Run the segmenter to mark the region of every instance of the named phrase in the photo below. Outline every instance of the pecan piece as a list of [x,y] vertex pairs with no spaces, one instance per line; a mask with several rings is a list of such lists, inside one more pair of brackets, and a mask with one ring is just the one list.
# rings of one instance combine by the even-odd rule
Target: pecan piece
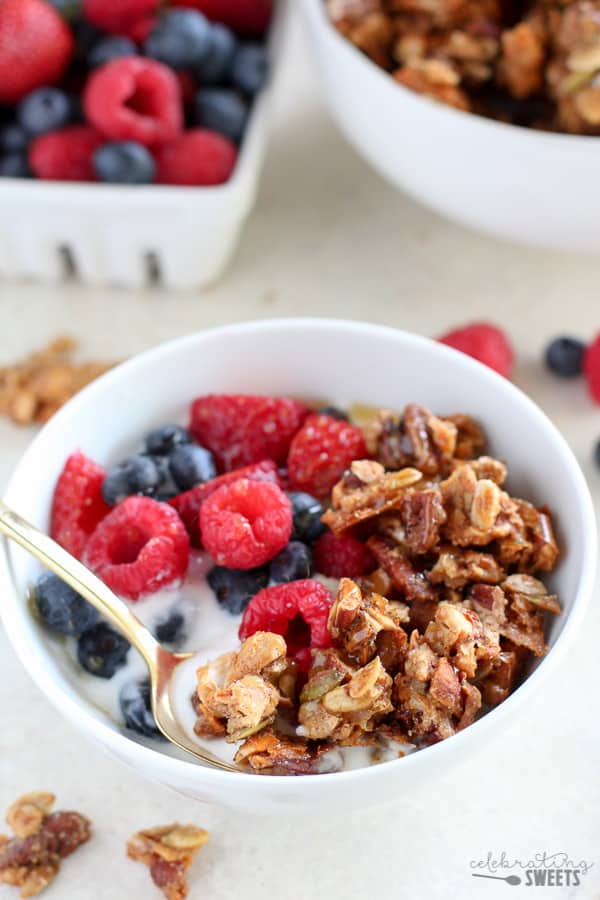
[[332,749],[328,744],[309,744],[305,739],[280,736],[270,730],[266,730],[249,738],[238,750],[235,757],[235,762],[241,765],[247,765],[256,771],[290,775],[317,774],[324,771],[333,771],[338,767],[333,760],[326,761],[321,758]]
[[401,647],[407,640],[400,624],[408,620],[408,610],[404,604],[391,602],[376,593],[367,594],[362,592],[359,586],[351,579],[343,578],[340,582],[338,592],[329,616],[328,629],[336,645],[353,664],[364,665],[378,653],[380,646],[380,638],[386,633],[399,633],[393,645],[387,645],[390,652],[395,645],[399,653]]
[[454,455],[456,459],[463,460],[471,460],[480,455],[484,449],[486,444],[486,438],[484,432],[480,427],[470,416],[461,413],[445,416],[445,420],[452,423],[457,428],[457,434]]
[[345,477],[334,487],[332,495],[332,506],[322,515],[322,521],[336,534],[342,534],[352,528],[377,517],[389,510],[397,508],[401,503],[407,490],[422,480],[422,473],[412,468],[406,468],[398,471],[384,473],[366,483],[360,482],[351,472],[349,477]]
[[460,589],[471,583],[477,582],[489,584],[499,584],[504,578],[506,573],[492,554],[446,545],[441,550],[438,559],[433,567],[428,573],[429,580],[434,584],[444,583],[449,588]]
[[367,541],[367,545],[380,565],[387,571],[395,588],[400,591],[407,601],[425,601],[437,599],[436,589],[429,581],[425,573],[417,569],[405,556],[401,548],[390,540],[379,536],[373,536]]
[[149,867],[153,883],[161,889],[167,900],[183,900],[188,896],[189,890],[186,873],[196,854],[209,840],[209,832],[194,825],[173,824],[142,830],[131,837],[127,843],[127,854],[130,859],[141,862]]

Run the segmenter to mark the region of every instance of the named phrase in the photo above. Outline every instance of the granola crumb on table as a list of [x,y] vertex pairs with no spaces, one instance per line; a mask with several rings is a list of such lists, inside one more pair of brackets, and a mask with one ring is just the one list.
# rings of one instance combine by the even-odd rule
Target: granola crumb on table
[[208,842],[210,835],[206,830],[194,825],[182,825],[177,823],[165,826],[157,826],[137,832],[127,843],[127,854],[130,859],[141,862],[149,868],[153,882],[163,893],[167,900],[183,900],[188,896],[189,888],[186,877],[186,873],[198,851]]
[[[330,504],[321,519],[335,535],[351,535],[369,548],[377,564],[373,571],[356,579],[342,577],[326,623],[331,645],[312,649],[306,671],[299,671],[283,636],[264,631],[250,633],[237,650],[199,668],[193,702],[197,717],[195,732],[204,737],[224,737],[231,742],[243,742],[236,752],[235,762],[261,774],[315,774],[335,770],[343,764],[337,748],[367,746],[375,762],[383,744],[408,744],[417,749],[459,732],[514,691],[532,658],[546,653],[545,628],[547,614],[560,614],[560,604],[538,577],[554,568],[559,555],[549,511],[507,493],[507,464],[485,454],[485,437],[479,425],[463,414],[441,417],[412,402],[401,415],[379,410],[362,426],[370,459],[354,461],[332,490]],[[345,8],[358,8],[349,0]]]
[[529,3],[503,3],[496,0],[325,0],[330,19],[339,32],[405,87],[453,107],[508,122],[546,130],[600,136],[600,87],[597,76],[600,71],[600,0],[535,0]]
[[91,835],[90,821],[79,813],[68,811],[51,812],[55,799],[53,794],[45,792],[32,792],[18,798],[7,811],[6,820],[13,833],[12,839],[0,834],[0,883],[18,887],[22,898],[32,897],[38,894],[51,883],[59,872],[61,860],[73,853],[79,846],[88,841]]

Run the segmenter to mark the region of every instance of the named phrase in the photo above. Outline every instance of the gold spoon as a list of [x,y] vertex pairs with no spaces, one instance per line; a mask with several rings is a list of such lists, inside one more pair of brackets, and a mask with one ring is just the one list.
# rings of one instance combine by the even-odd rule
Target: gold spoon
[[170,685],[174,671],[179,664],[188,660],[196,654],[190,653],[171,653],[166,651],[121,599],[117,596],[93,573],[52,539],[0,501],[0,532],[18,544],[64,581],[89,602],[123,635],[142,656],[149,670],[151,706],[158,727],[166,739],[209,766],[232,772],[240,772],[239,768],[222,760],[190,739],[177,719],[171,702]]

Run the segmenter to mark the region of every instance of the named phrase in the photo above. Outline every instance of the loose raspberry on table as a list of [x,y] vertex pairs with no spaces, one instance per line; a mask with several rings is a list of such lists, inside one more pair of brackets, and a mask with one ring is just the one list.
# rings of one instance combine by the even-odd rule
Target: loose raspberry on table
[[585,353],[584,362],[584,373],[590,393],[596,403],[600,403],[600,333],[588,347]]
[[155,153],[157,165],[157,183],[178,186],[215,186],[228,181],[236,165],[238,152],[234,144],[227,137],[206,129],[191,129],[180,135],[170,142],[158,148]]
[[1,0],[0,5],[0,103],[14,104],[38,87],[52,85],[59,81],[67,67],[72,55],[74,43],[71,31],[56,10],[44,0]]
[[220,476],[208,482],[198,485],[187,491],[169,499],[168,503],[176,509],[188,532],[192,545],[198,548],[202,547],[200,528],[200,511],[204,501],[225,484],[230,484],[241,478],[245,478],[251,481],[264,481],[274,483],[281,487],[277,465],[271,460],[263,460],[263,461],[241,468]]
[[162,63],[138,57],[124,57],[115,59],[93,71],[84,89],[83,104],[87,119],[99,132],[114,140],[134,140],[146,146],[154,146],[175,140],[183,129],[183,116],[181,95],[179,83],[174,72]]
[[330,532],[325,532],[315,543],[313,547],[313,555],[316,571],[329,577],[340,578],[345,577],[354,578],[366,575],[376,567],[376,561],[366,545],[351,535],[343,535],[337,536]]
[[238,33],[255,36],[260,36],[264,34],[269,26],[273,11],[273,0],[176,0],[172,5],[179,7],[188,7],[196,9],[202,12],[210,19],[228,26]]
[[77,451],[68,458],[55,486],[51,515],[51,537],[79,560],[82,556],[88,539],[99,523],[111,510],[102,497],[101,489],[105,474],[104,468],[87,457],[81,451]]
[[161,0],[83,0],[83,12],[86,19],[102,31],[123,36],[131,37],[137,40],[134,36],[138,31],[142,23],[149,23],[157,12]]
[[238,479],[230,484],[223,485],[204,502],[200,511],[200,526],[202,543],[218,565],[245,570],[258,567],[269,561],[279,553],[288,542],[292,531],[292,513],[291,502],[276,484],[246,479]]
[[296,491],[304,491],[320,498],[326,497],[352,461],[367,457],[367,451],[362,431],[349,423],[326,415],[314,414],[308,417],[292,441],[288,458],[288,474],[291,488]]
[[193,403],[191,409],[190,431],[199,442],[213,453],[220,469],[227,471],[268,458],[280,465],[284,463],[293,437],[300,428],[310,410],[296,400],[247,395],[219,395],[213,394],[197,398]]
[[289,655],[295,657],[301,669],[306,670],[310,665],[309,648],[325,648],[331,645],[331,637],[327,628],[329,613],[334,600],[333,595],[320,583],[311,579],[304,579],[297,581],[268,587],[258,592],[250,601],[244,612],[239,631],[239,640],[244,641],[256,632],[263,631],[276,633],[285,637]]
[[60,181],[97,181],[93,163],[94,152],[103,144],[104,139],[93,129],[85,125],[74,125],[38,137],[31,144],[29,150],[29,164],[35,175],[40,179]]
[[474,358],[509,379],[512,372],[514,361],[514,352],[511,344],[506,334],[496,326],[486,323],[473,323],[467,326],[454,330],[438,338],[439,341]]
[[135,496],[128,498],[115,507],[96,529],[89,540],[85,552],[85,562],[118,595],[134,601],[145,595],[149,595],[166,586],[180,581],[186,575],[189,559],[189,539],[183,524],[173,508],[146,497]]

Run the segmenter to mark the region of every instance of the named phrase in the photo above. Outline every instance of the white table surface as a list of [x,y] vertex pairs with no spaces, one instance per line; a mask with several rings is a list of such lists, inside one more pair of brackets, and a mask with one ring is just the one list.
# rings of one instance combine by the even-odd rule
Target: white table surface
[[[521,717],[489,746],[448,773],[441,772],[416,798],[393,797],[388,806],[335,821],[270,821],[196,804],[125,769],[63,721],[21,668],[4,633],[0,633],[0,810],[23,791],[48,788],[58,794],[60,805],[85,811],[95,823],[95,839],[64,866],[57,882],[45,893],[49,900],[122,900],[129,897],[158,898],[145,869],[124,859],[124,839],[139,827],[176,820],[196,822],[212,830],[212,839],[194,864],[191,897],[209,900],[277,896],[282,900],[321,897],[349,900],[368,897],[483,898],[527,893],[528,888],[472,879],[468,863],[491,852],[525,859],[537,851],[561,851],[596,864],[578,888],[547,888],[548,897],[600,898],[600,814],[598,674],[599,607],[593,603],[575,648]],[[136,293],[0,283],[0,361],[16,358],[65,330],[78,336],[85,358],[122,358],[169,338],[208,326],[246,319],[304,314],[365,319],[431,334],[475,317],[497,319],[513,336],[519,359],[515,380],[548,412],[573,446],[588,476],[596,501],[600,501],[600,472],[592,465],[591,448],[600,434],[600,410],[589,402],[582,384],[561,383],[545,373],[539,359],[547,338],[568,330],[587,337],[600,328],[600,261],[593,259],[508,247],[453,226],[388,189],[345,144],[328,118],[296,27],[279,91],[274,130],[260,197],[231,270],[218,285],[201,294],[164,295],[158,290]],[[34,432],[0,423],[0,480],[2,485]],[[0,887],[0,899],[17,896],[13,889]]]

